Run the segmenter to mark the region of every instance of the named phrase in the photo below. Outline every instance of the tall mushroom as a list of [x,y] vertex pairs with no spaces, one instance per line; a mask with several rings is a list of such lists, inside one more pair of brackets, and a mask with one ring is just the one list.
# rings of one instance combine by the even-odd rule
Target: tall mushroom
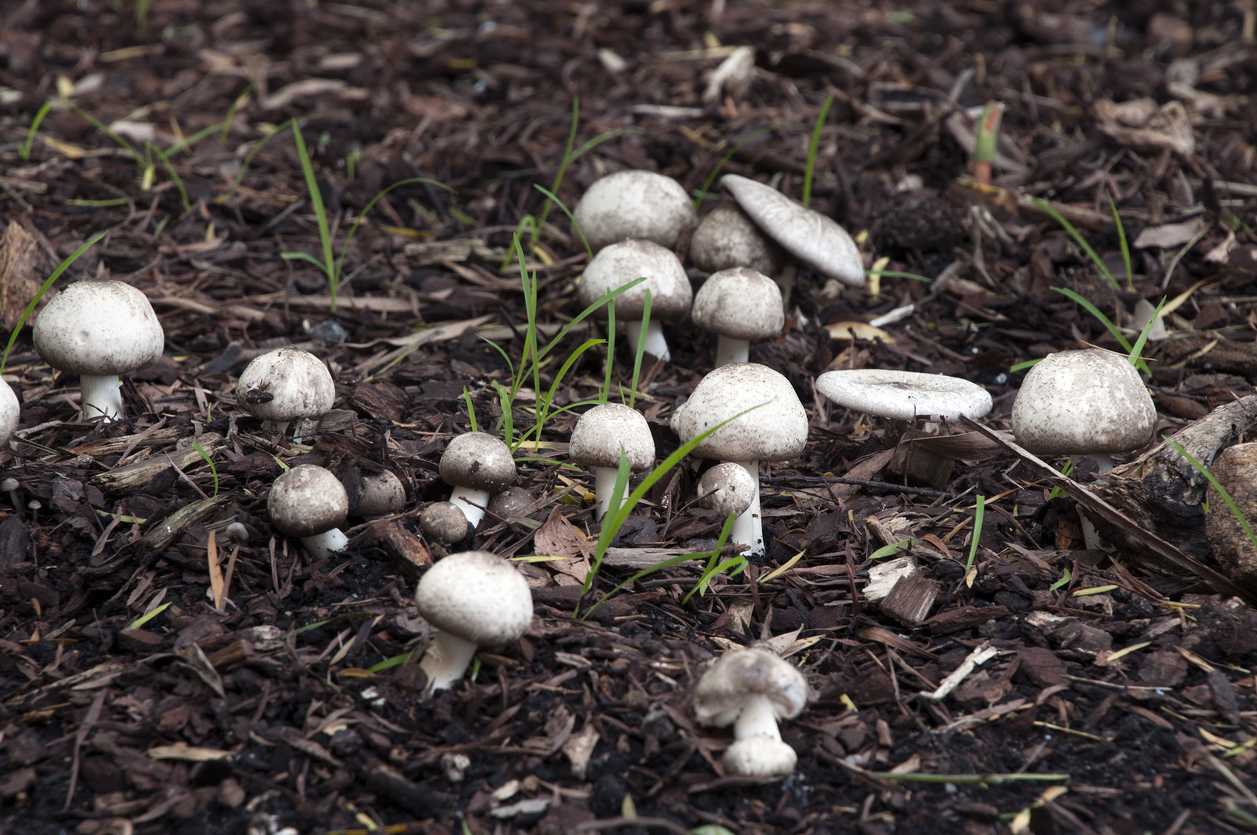
[[116,280],[85,280],[67,286],[49,301],[36,320],[33,332],[34,345],[43,360],[58,370],[80,376],[82,409],[84,417],[101,417],[111,420],[121,417],[123,412],[118,377],[152,364],[161,357],[164,345],[164,333],[146,296],[140,290]]
[[451,554],[433,565],[418,582],[415,597],[420,614],[439,631],[419,664],[428,676],[428,691],[446,689],[463,675],[478,647],[482,645],[501,645],[517,641],[529,627],[533,612],[531,591],[523,576],[503,558],[483,550]]
[[780,334],[784,325],[783,303],[781,293],[776,283],[758,271],[743,266],[714,272],[704,283],[695,296],[691,312],[694,323],[703,329],[718,334],[716,366],[748,361],[750,342],[774,338]]
[[594,182],[578,202],[572,216],[595,253],[613,243],[627,239],[647,240],[669,249],[674,249],[683,230],[693,227],[697,221],[695,211],[683,187],[670,177],[644,170],[629,170],[609,174]]
[[324,363],[313,354],[299,349],[281,348],[260,355],[252,360],[241,374],[236,387],[238,404],[242,410],[265,421],[265,427],[277,429],[283,435],[292,422],[320,417],[331,409],[335,396],[335,386],[330,373]]
[[317,465],[299,465],[293,467],[276,479],[270,491],[267,506],[272,523],[279,532],[287,536],[300,538],[309,553],[317,559],[327,559],[332,553],[344,550],[349,539],[338,528],[346,519],[349,507],[348,496],[342,484],[331,471]]
[[441,479],[454,488],[449,501],[463,512],[472,531],[483,517],[491,495],[514,483],[516,476],[516,466],[510,450],[502,440],[484,432],[472,432],[452,438],[440,460],[439,468]]
[[689,400],[676,409],[671,424],[683,442],[688,442],[719,423],[730,421],[700,443],[693,451],[695,456],[740,464],[756,482],[755,496],[747,510],[738,516],[731,533],[731,541],[748,549],[756,557],[765,553],[758,488],[759,462],[788,460],[797,457],[806,445],[808,430],[807,414],[789,381],[778,372],[755,363],[735,363],[715,369],[700,381]]
[[[645,417],[627,405],[608,403],[593,407],[579,417],[570,439],[569,453],[574,465],[595,468],[595,494],[597,502],[594,519],[601,520],[611,506],[622,449],[631,472],[640,472],[649,468],[655,457],[654,440]],[[621,502],[627,495],[628,487],[626,482],[625,494],[620,497]]]
[[[616,317],[625,320],[630,348],[636,353],[640,336],[640,322],[644,319],[646,291],[651,291],[651,306],[647,337],[642,349],[645,353],[666,361],[670,359],[670,353],[660,325],[661,321],[681,320],[689,313],[693,296],[692,288],[684,267],[673,253],[659,244],[644,240],[627,240],[606,245],[586,267],[579,289],[580,304],[587,306],[595,303],[605,295],[641,277],[648,279],[614,298]],[[600,308],[601,315],[606,316],[606,306]]]

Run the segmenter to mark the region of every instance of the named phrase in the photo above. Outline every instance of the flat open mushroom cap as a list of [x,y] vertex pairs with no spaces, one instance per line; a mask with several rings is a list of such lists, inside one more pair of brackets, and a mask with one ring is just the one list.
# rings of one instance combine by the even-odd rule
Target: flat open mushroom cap
[[756,270],[745,267],[735,267],[714,272],[704,283],[694,298],[691,314],[694,323],[705,330],[736,339],[755,341],[776,337],[785,325],[781,290],[774,281]]
[[[646,289],[651,291],[651,320],[656,321],[671,321],[683,319],[689,313],[693,297],[693,290],[683,265],[671,250],[649,240],[626,240],[603,247],[586,268],[579,287],[579,301],[586,306],[595,303],[607,293],[644,276],[648,279],[614,299],[617,320],[642,321]],[[601,316],[606,317],[606,305],[598,309]]]
[[257,356],[246,366],[237,383],[237,402],[241,409],[257,418],[283,423],[301,419],[321,417],[331,409],[335,399],[335,386],[330,373],[322,361],[311,353],[297,349],[282,348]]
[[164,346],[164,333],[150,303],[142,291],[117,280],[83,280],[67,286],[50,300],[36,319],[33,334],[34,347],[47,364],[65,373],[99,377],[115,377],[151,365],[161,357]]
[[806,705],[808,694],[806,679],[798,669],[769,650],[757,646],[727,652],[714,662],[703,675],[695,691],[693,703],[696,717],[701,724],[720,727],[732,724],[741,712],[745,698],[752,695],[762,695],[768,698],[777,719],[792,718],[798,715]]
[[700,222],[691,240],[688,257],[696,267],[710,273],[735,267],[747,267],[769,276],[775,276],[781,271],[783,256],[779,246],[770,238],[732,201],[724,200]]
[[570,438],[569,454],[573,462],[579,466],[610,468],[618,468],[622,445],[631,471],[638,472],[648,469],[654,461],[655,446],[648,422],[642,414],[627,405],[608,403],[596,406],[580,416]]
[[721,178],[721,186],[732,195],[746,214],[769,236],[778,242],[788,252],[820,273],[853,287],[862,287],[866,284],[863,263],[856,245],[846,230],[825,215],[803,207],[769,186],[738,175],[728,174]]
[[327,469],[314,465],[298,465],[285,472],[273,483],[268,499],[268,512],[274,527],[288,537],[308,537],[323,533],[337,527],[345,521],[348,513],[348,496],[341,482]]
[[682,231],[695,226],[697,217],[689,198],[680,184],[670,177],[644,170],[628,170],[604,176],[592,184],[575,207],[573,216],[595,253],[610,244],[630,238],[648,240],[670,249],[674,248]]
[[672,427],[686,443],[706,430],[758,406],[717,430],[694,449],[693,455],[730,462],[775,461],[792,459],[800,454],[806,445],[808,430],[807,414],[789,381],[776,371],[755,363],[732,363],[713,370],[700,381],[691,397],[674,412]]
[[531,592],[523,576],[503,558],[485,551],[469,551],[449,555],[432,566],[419,581],[415,596],[420,613],[433,626],[479,645],[499,645],[518,640],[529,627],[534,613]]
[[1018,444],[1037,455],[1087,455],[1133,451],[1150,442],[1156,418],[1155,406],[1139,374],[1124,356],[1097,349],[1051,353],[1028,372],[1014,403],[1011,417],[1012,429]]
[[919,416],[955,420],[961,415],[976,419],[987,414],[993,408],[990,394],[980,386],[963,379],[942,375],[882,369],[853,369],[826,372],[816,379],[817,391],[836,404],[880,417],[898,420],[912,420]]

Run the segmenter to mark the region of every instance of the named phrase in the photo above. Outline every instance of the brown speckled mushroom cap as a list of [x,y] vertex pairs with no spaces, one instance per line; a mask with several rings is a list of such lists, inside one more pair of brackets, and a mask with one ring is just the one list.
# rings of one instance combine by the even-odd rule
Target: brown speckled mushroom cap
[[806,705],[808,694],[806,679],[798,669],[769,650],[757,646],[727,652],[714,662],[703,675],[695,691],[693,703],[696,717],[701,724],[712,726],[724,726],[734,723],[742,709],[745,699],[751,695],[762,695],[769,698],[776,719],[792,718],[798,715]]
[[595,253],[613,243],[631,238],[651,241],[669,249],[674,248],[682,231],[697,224],[696,213],[683,187],[670,177],[644,170],[629,170],[606,175],[592,184],[575,207],[572,215]]
[[[651,319],[657,321],[675,321],[685,318],[689,313],[693,297],[693,289],[683,266],[671,250],[647,240],[625,240],[605,246],[587,266],[580,283],[579,296],[581,304],[587,306],[596,302],[606,294],[641,277],[648,278],[614,299],[617,320],[642,321],[646,289],[651,291]],[[598,309],[601,316],[606,317],[606,305]]]
[[505,644],[519,639],[529,627],[534,612],[531,592],[525,579],[509,562],[494,554],[483,551],[469,551],[452,554],[434,564],[419,581],[415,596],[420,613],[434,627],[476,644],[491,646]]
[[6,444],[17,429],[20,419],[20,405],[16,396],[8,384],[0,379],[0,446]]
[[275,528],[287,537],[308,537],[323,533],[341,525],[348,515],[348,496],[342,484],[331,471],[317,465],[298,465],[279,476],[272,485],[267,504],[269,516]]
[[705,330],[727,337],[750,341],[758,341],[776,337],[785,325],[781,290],[774,281],[756,270],[745,267],[734,267],[713,273],[704,283],[694,298],[691,314],[694,323]]
[[736,418],[719,429],[694,448],[694,456],[729,462],[778,461],[791,459],[799,455],[806,445],[808,430],[807,414],[789,381],[779,373],[756,363],[733,363],[715,369],[700,381],[690,399],[675,410],[672,425],[684,443],[730,418]]
[[655,446],[648,422],[642,414],[627,405],[606,403],[594,407],[580,416],[570,438],[569,455],[576,465],[586,467],[618,468],[622,444],[631,471],[638,472],[648,469],[654,461]]
[[327,413],[332,407],[335,397],[335,386],[330,373],[322,361],[311,353],[297,349],[281,348],[261,355],[253,359],[241,374],[236,386],[238,406],[244,411],[258,418],[279,423],[288,423],[301,419],[317,418]]
[[695,231],[690,244],[689,258],[698,269],[711,273],[735,267],[746,267],[770,276],[776,276],[782,269],[783,256],[780,247],[770,238],[731,200],[724,200],[702,220]]
[[164,333],[148,299],[140,290],[117,280],[83,280],[67,286],[50,300],[36,319],[33,332],[34,345],[43,360],[51,366],[66,373],[99,377],[111,377],[126,374],[154,363],[161,357],[164,346]]
[[471,432],[457,436],[450,441],[440,461],[439,469],[442,480],[449,485],[493,493],[513,484],[516,478],[516,466],[509,448],[501,439],[483,432]]

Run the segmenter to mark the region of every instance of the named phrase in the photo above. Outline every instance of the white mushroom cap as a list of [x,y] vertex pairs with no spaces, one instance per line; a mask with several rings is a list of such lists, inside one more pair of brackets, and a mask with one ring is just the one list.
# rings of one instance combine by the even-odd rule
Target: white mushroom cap
[[638,472],[648,469],[654,461],[655,446],[648,422],[640,412],[624,404],[606,403],[594,407],[580,416],[571,435],[569,453],[573,463],[579,466],[618,469],[622,446],[631,471]]
[[20,419],[20,405],[16,396],[6,381],[0,380],[0,448],[8,443],[18,427]]
[[853,369],[826,372],[816,379],[816,389],[835,404],[876,416],[896,420],[912,420],[919,416],[955,420],[961,415],[976,419],[987,414],[992,409],[992,397],[983,387],[963,379],[942,375],[883,369]]
[[797,764],[797,754],[791,746],[781,740],[762,734],[757,734],[737,740],[727,748],[722,758],[722,763],[726,771],[735,775],[755,777],[780,777],[792,773]]
[[762,233],[758,226],[732,201],[724,200],[705,217],[694,232],[689,249],[690,260],[698,268],[710,273],[735,267],[746,267],[770,276],[776,276],[782,269],[783,255],[778,245]]
[[516,466],[509,448],[501,439],[483,432],[472,432],[454,437],[447,446],[440,461],[439,470],[442,480],[449,485],[492,493],[503,489],[513,483],[516,477]]
[[756,341],[776,337],[785,325],[781,291],[774,281],[756,270],[745,267],[734,267],[715,272],[707,279],[694,297],[691,316],[696,325],[708,331],[739,340]]
[[726,515],[730,513],[741,514],[750,507],[757,493],[757,483],[741,464],[729,462],[717,465],[708,470],[699,481],[696,491],[699,505]]
[[1018,443],[1033,453],[1043,455],[1091,455],[1133,451],[1150,442],[1156,419],[1155,406],[1139,374],[1124,356],[1097,349],[1051,353],[1028,372],[1014,403],[1011,416],[1012,429]]
[[151,365],[161,357],[164,345],[164,333],[150,303],[142,291],[117,280],[84,280],[67,286],[50,300],[36,319],[33,331],[34,346],[43,360],[51,366],[67,373],[93,377],[115,377]]
[[715,661],[702,676],[696,689],[693,700],[695,715],[700,724],[721,727],[736,723],[751,696],[765,696],[776,719],[792,718],[798,715],[807,704],[808,692],[806,680],[798,669],[769,650],[759,647],[749,647],[728,652]]
[[258,418],[284,425],[297,420],[322,416],[331,409],[335,396],[335,386],[330,373],[322,361],[309,352],[288,348],[281,348],[261,355],[253,359],[241,374],[236,386],[238,406],[244,411]]
[[[604,246],[586,268],[579,289],[580,303],[585,306],[595,303],[607,293],[644,276],[648,279],[614,299],[616,316],[619,320],[642,321],[646,289],[651,291],[651,321],[670,321],[683,319],[690,311],[693,295],[692,286],[682,264],[672,251],[650,240],[624,240]],[[605,319],[607,309],[604,305],[599,311]]]
[[390,470],[385,470],[379,473],[362,474],[358,480],[356,501],[349,511],[355,516],[372,519],[390,516],[400,512],[405,506],[406,495],[405,488],[398,476]]
[[431,503],[424,508],[419,517],[420,527],[424,534],[430,538],[445,544],[460,542],[467,536],[469,527],[467,519],[458,505],[445,501]]
[[778,242],[784,249],[820,273],[853,287],[864,287],[865,273],[858,248],[846,230],[827,216],[803,207],[769,186],[738,175],[728,174],[722,177],[721,186],[732,195],[746,214],[768,235]]
[[696,213],[683,187],[672,178],[645,170],[628,170],[604,176],[590,186],[573,211],[573,216],[595,253],[610,244],[630,238],[648,240],[670,249],[674,248],[682,231],[697,224]]
[[314,465],[298,465],[279,476],[272,486],[268,499],[268,512],[273,525],[281,533],[287,536],[303,538],[323,533],[342,524],[348,515],[348,496],[341,482],[327,469]]
[[759,406],[720,428],[695,448],[693,454],[700,457],[732,462],[788,460],[798,456],[806,445],[808,430],[807,414],[789,381],[778,372],[756,363],[733,363],[713,370],[700,381],[690,398],[675,411],[671,425],[685,443],[708,429],[753,407]]

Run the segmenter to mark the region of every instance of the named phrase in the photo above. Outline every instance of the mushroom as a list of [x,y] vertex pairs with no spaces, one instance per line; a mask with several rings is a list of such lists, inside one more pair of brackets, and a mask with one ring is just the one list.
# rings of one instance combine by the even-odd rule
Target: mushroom
[[431,539],[447,545],[462,541],[467,536],[469,529],[468,520],[459,506],[451,502],[433,502],[424,508],[419,517],[420,527],[424,534]]
[[825,372],[816,379],[816,389],[835,404],[875,416],[900,421],[910,421],[920,417],[930,417],[953,421],[961,415],[976,419],[987,414],[992,409],[992,398],[984,388],[964,379],[942,375],[886,369],[851,369]]
[[628,170],[607,175],[594,182],[576,205],[572,216],[593,251],[597,253],[610,244],[630,238],[651,241],[670,250],[674,248],[683,230],[693,228],[697,222],[696,213],[683,187],[672,178],[645,170]]
[[20,403],[8,383],[0,379],[0,447],[6,445],[16,431],[20,420]]
[[[771,187],[738,175],[726,174],[721,178],[721,187],[732,195],[742,209],[764,233],[781,245],[790,254],[822,275],[853,287],[862,287],[866,284],[863,263],[857,246],[845,229],[828,217],[798,204]],[[783,295],[787,295],[793,283],[793,272],[781,277]]]
[[285,433],[290,423],[303,419],[320,417],[331,409],[335,396],[335,386],[330,373],[322,361],[309,352],[290,348],[281,348],[260,355],[252,360],[240,375],[236,388],[238,404],[242,410],[265,421],[264,427]]
[[744,267],[735,267],[713,273],[700,288],[694,299],[691,315],[695,324],[718,335],[716,367],[749,360],[749,342],[773,338],[779,335],[784,325],[782,294],[776,283],[758,271]]
[[445,689],[462,676],[478,646],[506,644],[518,640],[530,626],[533,612],[531,591],[523,576],[503,558],[484,551],[471,551],[452,554],[433,565],[418,582],[415,597],[420,614],[439,631],[419,663],[428,678],[427,692]]
[[[646,354],[668,361],[670,353],[660,325],[661,321],[682,320],[690,311],[693,295],[689,279],[681,263],[671,251],[656,243],[645,240],[626,240],[603,247],[586,268],[579,289],[580,304],[587,306],[594,304],[607,294],[641,277],[647,279],[614,299],[616,316],[625,320],[630,348],[636,354],[640,337],[640,323],[644,317],[646,291],[651,293],[651,305],[648,331],[643,349]],[[601,315],[606,316],[605,304],[600,310]]]
[[700,381],[689,400],[677,408],[672,419],[672,426],[684,444],[725,421],[730,421],[705,439],[693,451],[693,455],[741,465],[756,483],[755,495],[750,505],[735,521],[731,534],[731,542],[744,546],[757,556],[765,554],[758,489],[758,463],[763,460],[776,461],[794,458],[801,453],[806,443],[808,431],[807,414],[789,381],[776,371],[755,363],[734,363],[714,369]]
[[801,712],[808,699],[807,682],[799,670],[767,649],[752,647],[728,652],[715,661],[702,676],[695,691],[693,702],[696,718],[701,724],[720,727],[733,725],[735,741],[725,752],[722,762],[727,770],[737,775],[764,777],[785,776],[794,770],[797,760],[794,750],[781,739],[777,721],[784,718],[793,718]]
[[757,493],[757,482],[739,463],[722,463],[711,468],[701,477],[696,490],[699,506],[716,511],[726,516],[731,513],[740,515],[749,508]]
[[43,360],[61,372],[80,375],[82,412],[85,417],[102,417],[113,420],[123,415],[118,377],[152,364],[161,357],[164,345],[164,333],[148,299],[140,290],[116,280],[85,280],[67,286],[49,301],[37,318],[33,331],[34,346]]
[[353,502],[350,507],[350,514],[370,521],[394,515],[404,509],[406,498],[405,488],[398,476],[390,470],[386,469],[378,473],[362,473],[358,478]]
[[[609,403],[596,406],[580,416],[570,438],[569,452],[574,465],[595,468],[596,520],[601,520],[610,509],[622,450],[631,472],[640,472],[650,468],[655,456],[655,444],[647,420],[637,411],[627,405]],[[628,493],[627,482],[620,500],[624,500]]]
[[503,441],[487,433],[472,432],[452,438],[440,461],[439,470],[442,480],[454,487],[450,501],[463,512],[472,530],[480,523],[491,494],[501,490],[513,483],[516,477],[516,466],[509,449]]
[[502,520],[523,516],[533,504],[533,497],[526,489],[512,485],[494,494],[490,500],[487,509],[489,513]]
[[692,237],[689,250],[689,258],[698,269],[711,273],[735,267],[747,267],[769,276],[776,276],[783,267],[783,254],[780,248],[772,239],[765,236],[756,224],[732,200],[723,200],[699,224]]
[[334,552],[344,551],[349,539],[338,529],[348,516],[348,497],[342,484],[331,471],[317,465],[299,465],[293,467],[276,479],[271,489],[267,505],[269,516],[276,529],[284,535],[299,538],[309,553],[318,560],[326,559]]

